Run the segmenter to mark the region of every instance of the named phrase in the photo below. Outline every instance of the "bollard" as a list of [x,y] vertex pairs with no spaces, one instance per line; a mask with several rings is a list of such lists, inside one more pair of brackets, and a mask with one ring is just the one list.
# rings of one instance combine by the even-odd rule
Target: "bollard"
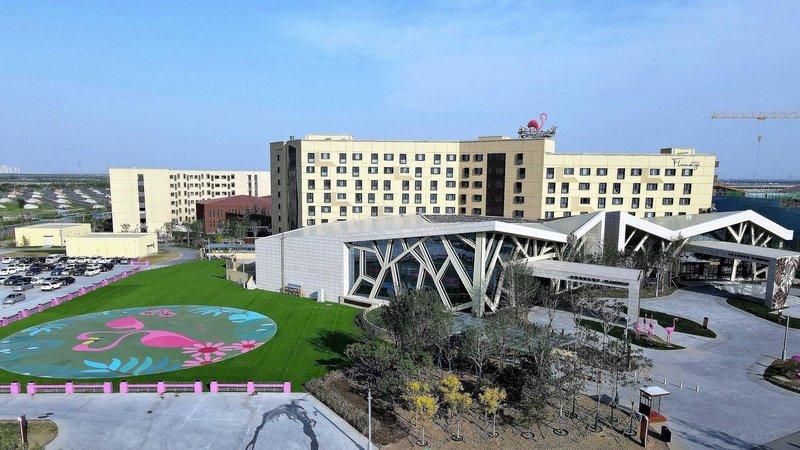
[[203,383],[200,381],[195,381],[194,384],[194,392],[197,393],[202,393],[203,391]]
[[103,393],[106,394],[111,394],[113,391],[113,386],[111,382],[109,381],[104,381],[103,386]]
[[12,382],[10,386],[10,393],[13,394],[19,394],[20,392],[20,383],[17,381],[12,381]]
[[164,394],[166,391],[165,383],[164,381],[161,381],[157,382],[157,393],[160,394]]
[[74,394],[74,382],[72,381],[67,381],[65,384],[65,394],[72,395],[70,394]]
[[708,317],[704,317],[703,322],[702,328],[705,329],[709,328],[708,327],[708,321],[709,321]]
[[283,392],[286,393],[291,393],[291,382],[289,381],[285,381],[283,384]]
[[217,393],[219,392],[218,387],[218,383],[216,380],[212,380],[210,383],[210,392],[213,393]]
[[35,382],[28,382],[26,386],[26,393],[33,395],[36,393],[36,387]]
[[254,383],[251,379],[249,382],[248,380],[246,387],[246,391],[248,395],[255,395],[255,388]]
[[119,392],[122,394],[127,394],[128,392],[128,382],[126,381],[120,381],[119,386]]

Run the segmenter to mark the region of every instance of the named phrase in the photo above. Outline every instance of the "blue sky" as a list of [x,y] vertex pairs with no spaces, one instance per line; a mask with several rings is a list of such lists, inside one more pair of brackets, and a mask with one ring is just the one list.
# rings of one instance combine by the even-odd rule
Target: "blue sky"
[[755,165],[757,121],[719,121],[708,118],[713,110],[800,110],[800,1],[612,2],[567,1],[467,2],[294,2],[290,6],[260,2],[5,2],[0,10],[0,163],[46,172],[104,172],[107,166],[268,169],[268,142],[311,133],[342,133],[373,139],[470,139],[480,135],[514,135],[517,127],[545,110],[558,129],[558,152],[656,152],[663,146],[690,146],[719,156],[721,177],[800,178],[800,119],[764,122],[760,161]]

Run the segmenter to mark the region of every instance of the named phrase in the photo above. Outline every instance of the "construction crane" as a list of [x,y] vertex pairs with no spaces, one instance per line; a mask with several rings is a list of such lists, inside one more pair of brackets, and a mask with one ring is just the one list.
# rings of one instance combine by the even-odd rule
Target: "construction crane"
[[781,111],[769,111],[733,112],[715,112],[712,113],[711,119],[755,119],[759,121],[759,128],[757,138],[756,160],[756,164],[758,164],[760,149],[760,145],[763,138],[763,121],[770,119],[800,119],[800,111],[793,111],[789,112]]

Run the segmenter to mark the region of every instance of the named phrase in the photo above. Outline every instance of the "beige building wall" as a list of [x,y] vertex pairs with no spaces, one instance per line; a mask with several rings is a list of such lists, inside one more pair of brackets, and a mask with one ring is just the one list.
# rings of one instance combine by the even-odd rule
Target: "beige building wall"
[[90,233],[91,231],[91,225],[87,223],[48,223],[15,228],[15,240],[17,246],[23,246],[23,237],[28,238],[28,246],[36,247],[45,246],[50,246],[63,247],[70,238]]
[[[273,229],[279,232],[319,223],[401,213],[488,215],[533,219],[556,218],[598,211],[623,211],[641,217],[700,213],[710,208],[716,164],[716,156],[697,154],[693,148],[669,148],[649,154],[579,153],[557,153],[555,139],[513,139],[501,136],[483,137],[473,141],[451,142],[419,141],[377,141],[355,140],[350,135],[309,135],[302,139],[270,143],[273,202]],[[404,190],[403,181],[409,181],[409,190]],[[389,181],[388,190],[384,190],[384,181]],[[400,154],[406,155],[406,162],[400,160]],[[374,202],[370,203],[369,194],[374,194]],[[438,189],[430,189],[432,180]],[[361,190],[355,183],[361,179]]]
[[167,223],[182,224],[196,219],[196,202],[236,195],[270,196],[270,171],[218,171],[122,168],[111,168],[109,171],[113,228],[115,232],[136,231],[160,232]]
[[82,256],[87,257],[92,256],[138,258],[144,257],[158,252],[157,233],[92,233],[70,239],[66,247],[67,256],[72,257]]

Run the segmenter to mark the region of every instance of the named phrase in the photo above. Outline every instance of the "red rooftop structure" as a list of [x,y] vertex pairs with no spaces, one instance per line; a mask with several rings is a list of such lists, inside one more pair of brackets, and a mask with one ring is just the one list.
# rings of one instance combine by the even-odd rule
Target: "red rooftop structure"
[[196,217],[198,221],[202,220],[205,226],[205,233],[213,233],[223,226],[225,221],[243,217],[247,212],[251,213],[251,217],[256,219],[263,231],[258,234],[265,236],[271,234],[271,213],[272,201],[271,196],[259,197],[243,195],[238,195],[196,202]]

